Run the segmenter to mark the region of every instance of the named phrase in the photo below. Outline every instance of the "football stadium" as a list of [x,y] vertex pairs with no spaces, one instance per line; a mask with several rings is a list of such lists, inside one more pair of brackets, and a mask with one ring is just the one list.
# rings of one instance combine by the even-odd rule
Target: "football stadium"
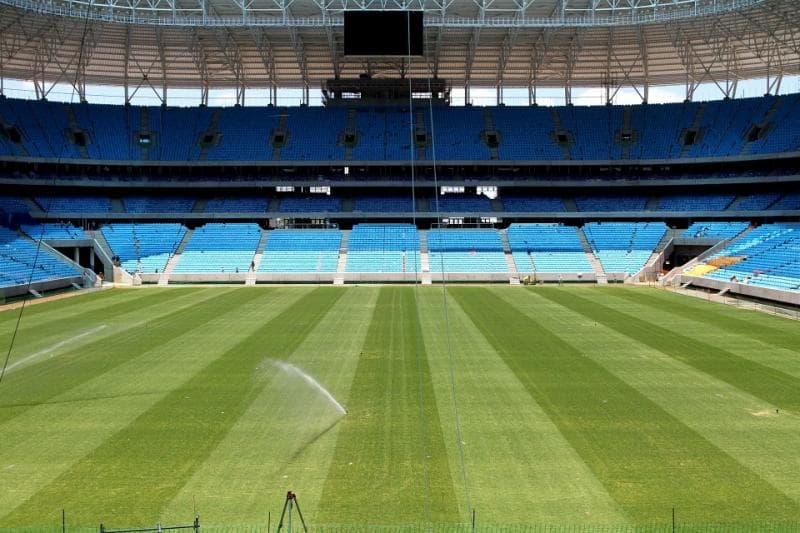
[[0,0],[0,533],[285,532],[345,533],[800,532],[800,5],[791,0]]

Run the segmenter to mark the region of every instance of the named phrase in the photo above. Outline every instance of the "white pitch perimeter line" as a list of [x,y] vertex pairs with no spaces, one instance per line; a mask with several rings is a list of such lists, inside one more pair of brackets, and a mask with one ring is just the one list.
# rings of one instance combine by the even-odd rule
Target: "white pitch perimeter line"
[[53,345],[21,359],[7,366],[6,371],[7,373],[18,367],[22,366],[29,362],[52,353],[68,345],[76,342],[86,337],[96,333],[107,327],[105,324],[101,325],[59,342]]

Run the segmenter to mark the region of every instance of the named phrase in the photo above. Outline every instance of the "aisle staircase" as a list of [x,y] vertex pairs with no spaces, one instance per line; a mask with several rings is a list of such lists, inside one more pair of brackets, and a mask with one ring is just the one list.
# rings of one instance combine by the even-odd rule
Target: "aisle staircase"
[[337,264],[336,273],[333,280],[333,285],[344,285],[344,276],[346,271],[347,255],[350,232],[349,230],[342,230],[342,236],[340,244],[339,254]]
[[193,232],[193,229],[187,229],[185,234],[182,240],[177,247],[174,254],[169,259],[163,271],[159,274],[158,285],[160,286],[164,286],[168,285],[170,276],[175,266],[178,262],[190,239]]
[[595,279],[598,284],[608,284],[608,278],[601,263],[595,254],[582,228],[577,228],[577,234],[587,259],[592,267],[595,274]]
[[261,262],[263,258],[263,255],[269,234],[267,230],[261,229],[261,237],[256,249],[252,262],[253,266],[248,272],[245,281],[245,285],[253,286],[256,285],[256,273],[257,273]]

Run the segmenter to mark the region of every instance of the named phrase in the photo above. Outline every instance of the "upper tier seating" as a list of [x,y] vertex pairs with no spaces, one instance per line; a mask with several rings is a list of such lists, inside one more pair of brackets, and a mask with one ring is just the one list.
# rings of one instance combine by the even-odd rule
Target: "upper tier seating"
[[111,200],[106,197],[82,196],[38,196],[34,199],[44,212],[49,213],[106,213],[111,212],[112,208]]
[[0,211],[7,213],[27,213],[31,210],[26,203],[20,198],[16,197],[2,196],[0,199]]
[[557,224],[538,224],[514,223],[509,226],[507,233],[508,240],[518,272],[522,274],[533,272],[560,273],[587,273],[593,270],[584,251],[578,236],[576,228]]
[[[435,107],[432,113],[423,105],[410,112],[400,106],[364,107],[355,110],[339,107],[271,107],[191,108],[119,106],[0,99],[0,120],[20,131],[21,143],[0,137],[0,155],[72,159],[183,161],[266,161],[277,159],[284,161],[344,161],[348,152],[341,137],[350,128],[355,129],[355,140],[351,160],[408,161],[414,153],[417,159],[431,159],[436,147],[438,160],[489,160],[493,154],[480,135],[490,126],[498,133],[497,154],[501,160],[601,160],[717,157],[789,152],[800,149],[800,94],[699,103],[650,104],[629,106],[495,107]],[[70,109],[88,141],[81,149],[70,140]],[[434,138],[419,147],[412,144],[411,136],[419,128]],[[283,146],[272,147],[272,135],[284,123],[286,136]],[[139,146],[138,138],[146,112],[146,130],[151,136],[151,145]],[[627,112],[630,119],[631,140],[621,141]],[[684,145],[685,133],[697,125],[695,143]],[[756,141],[749,141],[754,125],[763,129]],[[202,146],[200,140],[208,132],[214,139],[210,146]],[[557,131],[556,120],[561,122],[561,130]]]
[[484,114],[484,109],[469,107],[451,108],[433,107],[433,122],[435,126],[436,152],[437,159],[448,160],[484,160],[488,158],[488,149],[481,139],[481,132],[485,129]]
[[800,210],[800,191],[795,193],[791,193],[786,195],[771,206],[770,208],[774,210]]
[[665,234],[667,229],[665,224],[661,222],[638,222],[630,223],[608,222],[587,223],[583,228],[587,239],[607,273],[623,273],[631,275],[642,269]]
[[123,223],[116,223],[103,226],[101,231],[113,254],[118,257],[122,268],[131,273],[162,273],[169,259],[176,251],[186,232],[186,228],[182,225],[177,223],[147,223],[143,224]]
[[148,213],[187,213],[192,211],[196,199],[187,197],[176,197],[130,196],[122,199],[125,210],[129,213],[145,214]]
[[544,212],[562,212],[567,211],[562,198],[554,196],[528,196],[502,195],[501,200],[503,207],[506,212],[523,212],[527,213]]
[[800,292],[800,225],[793,223],[779,223],[760,226],[707,260],[706,265],[714,266],[716,260],[722,259],[732,263],[722,268],[715,269],[705,275],[710,278],[725,281],[732,281],[781,290]]
[[[343,146],[339,144],[339,136],[345,129],[347,121],[347,110],[343,108],[331,108],[326,110],[325,117],[320,117],[319,109],[300,107],[287,109],[287,129],[289,133],[286,144],[281,150],[280,156],[281,160],[299,160],[314,161],[343,160],[345,153]],[[313,131],[313,135],[308,134]]]
[[392,273],[409,272],[421,272],[419,254],[420,242],[418,229],[413,224],[356,224],[349,236],[346,268],[347,272],[388,272]]
[[225,273],[246,272],[250,270],[262,233],[261,227],[254,223],[211,223],[194,230],[177,264],[173,270],[174,273]]
[[683,237],[692,238],[710,238],[729,239],[738,235],[744,231],[749,227],[749,223],[745,222],[695,222],[681,234]]
[[36,242],[30,240],[5,227],[0,227],[0,287],[8,287],[22,285],[26,285],[30,282],[40,282],[81,276],[82,272],[75,264],[68,261],[62,256],[51,253],[48,248],[38,246]]
[[661,197],[659,202],[658,209],[664,211],[678,212],[685,211],[722,211],[728,207],[734,199],[734,194],[697,194],[691,195],[682,194],[678,195],[666,195]]
[[279,211],[287,213],[315,213],[340,212],[342,208],[342,200],[338,197],[325,196],[317,195],[319,196],[301,197],[292,197],[281,199]]
[[269,232],[266,245],[258,271],[263,272],[296,272],[303,273],[332,272],[336,271],[342,236],[341,231],[332,229],[328,230],[287,230],[273,230]]
[[779,199],[780,194],[775,192],[751,194],[737,200],[729,209],[747,211],[752,211],[765,210]]
[[507,272],[508,268],[499,234],[495,229],[437,229],[428,231],[427,238],[429,253],[429,264],[431,272],[455,272],[459,273],[482,272]]
[[373,212],[388,213],[411,213],[414,209],[414,202],[409,194],[404,196],[370,196],[358,197],[354,199],[354,212],[375,213]]
[[579,211],[590,212],[634,211],[644,211],[648,200],[647,196],[637,195],[592,196],[582,196],[575,196],[575,203]]
[[274,108],[267,108],[236,107],[219,110],[219,122],[218,127],[219,139],[217,145],[208,149],[207,159],[214,161],[227,161],[268,160],[272,159],[273,148],[270,144],[271,134],[277,127],[281,111]]
[[84,233],[83,229],[75,227],[70,224],[58,223],[47,223],[43,224],[22,224],[21,229],[34,240],[42,239],[43,240],[76,240],[88,239],[88,236]]
[[267,198],[257,197],[227,197],[223,198],[215,198],[208,200],[203,211],[206,213],[266,213],[268,204]]

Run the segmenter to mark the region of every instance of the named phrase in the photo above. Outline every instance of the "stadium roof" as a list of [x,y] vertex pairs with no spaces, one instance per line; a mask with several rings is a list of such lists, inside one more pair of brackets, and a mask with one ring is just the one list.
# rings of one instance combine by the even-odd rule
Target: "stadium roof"
[[[406,75],[423,78],[436,75],[464,87],[566,87],[568,99],[570,87],[605,87],[610,98],[621,88],[632,87],[646,100],[648,86],[685,84],[688,98],[700,83],[716,83],[723,94],[733,95],[739,79],[767,78],[775,89],[784,75],[800,72],[800,20],[794,0],[0,0],[0,78],[33,79],[38,96],[45,96],[56,83],[69,83],[83,96],[87,84],[125,85],[127,97],[148,88],[165,97],[170,87],[201,87],[206,99],[209,88],[235,88],[239,100],[251,88],[316,87],[330,77],[350,78],[366,72],[376,77]],[[371,61],[343,56],[342,10],[343,9],[425,9],[426,56],[409,62],[402,59]]]

